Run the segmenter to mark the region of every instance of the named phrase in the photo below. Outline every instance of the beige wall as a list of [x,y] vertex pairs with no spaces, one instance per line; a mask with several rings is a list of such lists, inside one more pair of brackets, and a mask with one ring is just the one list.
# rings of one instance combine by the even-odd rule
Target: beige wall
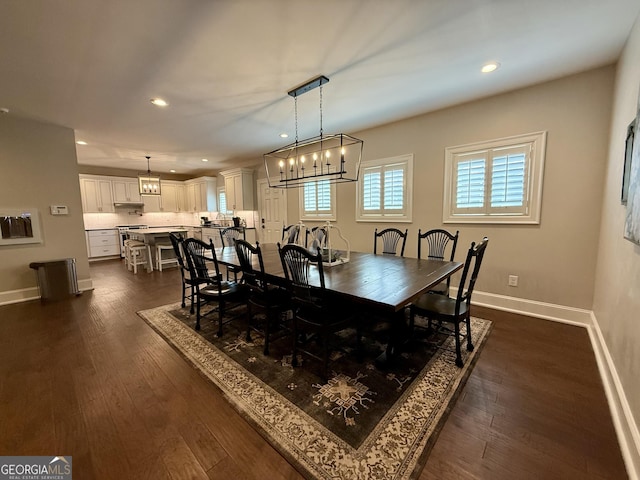
[[[410,230],[405,255],[416,256],[418,229],[442,228],[460,231],[458,260],[463,257],[471,242],[487,235],[490,241],[477,288],[481,291],[578,308],[591,309],[602,196],[602,181],[606,161],[614,71],[613,66],[596,70],[360,132],[352,134],[364,140],[364,159],[377,159],[409,153],[414,153],[414,174],[413,223],[393,225]],[[541,223],[535,226],[442,224],[444,153],[445,147],[539,131],[548,131]],[[372,251],[374,228],[388,225],[355,222],[355,184],[341,184],[337,189],[338,225],[349,240],[353,250]],[[295,222],[298,217],[298,193],[291,189],[288,200],[288,221]],[[508,274],[519,275],[519,286],[515,288],[507,285]]]
[[[640,417],[640,323],[640,247],[623,238],[623,233],[626,209],[620,202],[621,181],[623,172],[624,144],[627,127],[636,114],[640,84],[640,20],[637,20],[617,68],[611,128],[611,144],[609,148],[605,180],[599,249],[595,281],[594,312],[626,395],[631,410],[637,422]],[[640,461],[635,469],[640,473]]]
[[[78,280],[90,279],[88,264],[73,129],[17,118],[11,115],[1,115],[0,120],[0,207],[34,207],[39,210],[43,239],[43,244],[0,246],[0,293],[36,286],[36,276],[34,271],[28,268],[30,262],[76,257]],[[53,216],[48,212],[51,204],[69,206],[69,216]]]

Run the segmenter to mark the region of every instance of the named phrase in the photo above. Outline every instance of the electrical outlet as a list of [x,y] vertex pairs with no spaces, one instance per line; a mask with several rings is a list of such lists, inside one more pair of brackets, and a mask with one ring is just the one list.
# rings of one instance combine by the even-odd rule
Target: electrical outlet
[[517,287],[518,285],[518,276],[514,275],[509,275],[508,280],[508,285],[510,286]]

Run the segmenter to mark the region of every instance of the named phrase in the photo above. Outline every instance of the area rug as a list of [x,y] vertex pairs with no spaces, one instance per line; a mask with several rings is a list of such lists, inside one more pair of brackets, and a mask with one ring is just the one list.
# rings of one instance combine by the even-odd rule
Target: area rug
[[284,330],[281,339],[272,342],[268,356],[263,355],[264,339],[254,332],[248,342],[243,311],[237,312],[238,318],[225,326],[223,336],[218,339],[216,323],[210,319],[203,320],[201,332],[194,331],[195,317],[177,303],[139,312],[140,316],[187,360],[222,391],[229,402],[297,469],[308,479],[406,480],[418,476],[445,420],[477,359],[491,328],[491,321],[472,318],[473,353],[464,351],[464,368],[456,368],[453,337],[445,335],[414,336],[391,366],[377,367],[375,359],[383,350],[386,331],[384,322],[371,322],[374,327],[365,331],[363,339],[364,353],[355,356],[355,331],[345,331],[336,343],[347,346],[332,352],[329,377],[326,383],[320,381],[318,361],[299,356],[299,367],[291,367],[291,339]]

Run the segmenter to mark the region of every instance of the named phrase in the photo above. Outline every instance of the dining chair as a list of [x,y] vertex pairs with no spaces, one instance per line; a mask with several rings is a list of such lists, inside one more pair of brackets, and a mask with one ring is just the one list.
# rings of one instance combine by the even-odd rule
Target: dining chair
[[374,249],[373,253],[377,255],[377,249],[378,239],[382,240],[382,254],[396,255],[399,243],[401,247],[399,256],[403,257],[408,233],[408,228],[403,233],[401,230],[394,228],[388,228],[378,232],[376,227],[374,234]]
[[[415,328],[415,314],[428,319],[428,327],[430,331],[433,320],[438,321],[441,327],[443,322],[453,323],[454,328],[453,333],[455,340],[456,365],[461,368],[463,364],[461,353],[461,336],[466,336],[468,351],[472,351],[474,347],[471,335],[470,308],[472,295],[489,239],[485,236],[479,244],[472,242],[467,254],[456,297],[452,298],[447,295],[436,295],[428,293],[421,295],[415,302],[410,305],[410,329]],[[466,323],[466,330],[465,335],[461,335],[460,326],[462,322]]]
[[[204,315],[201,312],[203,306],[213,302],[218,304],[217,308],[212,309],[208,314],[218,310],[218,329],[217,336],[221,337],[223,325],[231,321],[233,317],[223,323],[223,318],[227,304],[242,301],[242,287],[235,282],[223,281],[212,240],[208,244],[198,239],[190,238],[183,241],[183,248],[186,257],[190,275],[194,280],[196,311],[196,331],[201,329],[201,319]],[[210,271],[211,262],[214,268]]]
[[[422,259],[422,242],[425,241],[427,246],[427,259],[441,260],[445,260],[447,249],[451,246],[448,261],[454,261],[456,248],[459,235],[459,230],[453,234],[443,229],[433,229],[422,233],[419,228],[418,235],[418,242],[417,255],[418,259]],[[448,295],[451,281],[450,277],[445,281],[440,283],[430,289],[428,293],[435,293]]]
[[300,224],[293,224],[283,228],[282,233],[282,243],[288,243],[297,244],[300,232]]
[[[325,227],[317,226],[305,231],[305,246],[313,252],[318,248],[326,248],[327,238],[327,228]],[[311,242],[308,241],[311,239]]]
[[[247,326],[246,341],[251,342],[251,330],[256,331],[264,335],[264,354],[269,355],[269,346],[272,339],[272,334],[278,330],[285,333],[289,330],[282,320],[286,320],[290,307],[289,294],[287,290],[267,282],[266,278],[262,251],[258,241],[255,246],[245,240],[236,240],[235,246],[242,273],[246,296],[247,310]],[[262,328],[260,328],[260,321],[261,313],[266,317],[262,323]],[[257,259],[258,268],[254,267]]]
[[[245,229],[240,227],[229,227],[220,230],[220,234],[223,247],[235,247],[235,240],[239,239],[246,240],[245,233]],[[227,276],[227,282],[230,278],[229,274],[233,273],[234,277],[234,281],[238,282],[238,273],[242,270],[238,267],[234,266],[226,266]]]
[[[177,234],[170,232],[169,236],[178,264],[181,276],[182,290],[181,305],[182,309],[186,307],[186,300],[190,299],[190,313],[194,314],[194,302],[195,280],[192,279],[185,259],[182,247],[182,243],[184,239],[181,234]],[[188,288],[191,293],[187,294],[187,288]]]
[[[338,345],[330,345],[330,337],[337,332],[355,326],[356,330],[358,358],[360,357],[361,345],[360,323],[354,308],[347,302],[343,301],[326,290],[321,251],[312,254],[307,248],[294,244],[278,245],[279,253],[290,293],[293,310],[293,349],[292,364],[295,368],[298,363],[298,351],[322,362],[321,379],[326,382],[328,378],[329,353]],[[319,348],[312,349],[313,343],[319,344]]]

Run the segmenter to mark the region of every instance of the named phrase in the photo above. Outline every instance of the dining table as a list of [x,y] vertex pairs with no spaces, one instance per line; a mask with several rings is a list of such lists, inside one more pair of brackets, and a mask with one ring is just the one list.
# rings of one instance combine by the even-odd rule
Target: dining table
[[[377,254],[362,252],[350,252],[349,261],[330,266],[323,265],[325,288],[331,292],[362,306],[362,312],[371,312],[390,319],[392,328],[390,338],[385,354],[386,358],[379,358],[378,364],[389,363],[396,354],[401,342],[401,331],[405,323],[405,308],[431,288],[448,278],[463,267],[463,263],[452,261],[414,258],[383,254]],[[286,285],[285,276],[277,244],[260,244],[265,272],[268,281],[277,284]],[[217,261],[221,264],[231,266],[240,266],[234,246],[215,249]],[[254,268],[259,269],[258,259],[254,257]],[[310,268],[318,271],[315,265]]]

